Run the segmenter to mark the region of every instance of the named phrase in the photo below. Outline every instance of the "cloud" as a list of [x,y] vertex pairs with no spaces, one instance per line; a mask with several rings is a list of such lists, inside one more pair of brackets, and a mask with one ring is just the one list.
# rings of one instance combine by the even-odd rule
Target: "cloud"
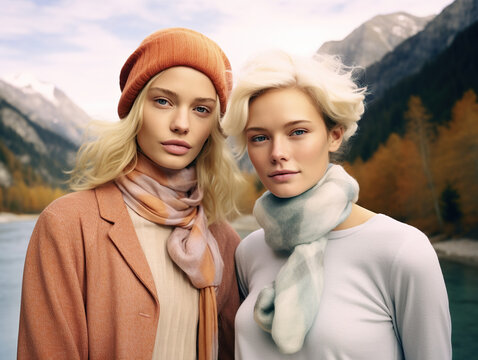
[[116,119],[116,102],[119,97],[118,77],[122,64],[145,36],[160,28],[175,26],[188,27],[204,33],[220,44],[230,59],[235,72],[252,53],[268,48],[279,48],[302,54],[312,54],[325,41],[342,39],[358,26],[375,15],[405,10],[415,15],[428,15],[440,11],[453,0],[405,1],[385,0],[348,0],[339,2],[332,0],[247,0],[235,1],[213,0],[101,0],[2,0],[0,36],[0,77],[11,73],[30,72],[45,81],[53,82],[94,117]]

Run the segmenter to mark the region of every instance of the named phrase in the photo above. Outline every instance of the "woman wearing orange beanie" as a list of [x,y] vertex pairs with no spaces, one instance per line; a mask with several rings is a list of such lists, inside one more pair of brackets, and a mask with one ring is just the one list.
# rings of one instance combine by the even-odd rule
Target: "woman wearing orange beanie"
[[18,359],[224,359],[233,358],[234,345],[233,322],[239,303],[233,258],[239,237],[225,220],[237,212],[233,194],[241,180],[236,164],[228,151],[219,125],[232,85],[230,63],[218,45],[200,33],[182,28],[172,28],[158,31],[146,38],[124,64],[120,77],[121,96],[118,107],[119,122],[103,124],[97,137],[80,148],[76,166],[72,173],[72,188],[77,191],[52,202],[40,215],[30,241],[25,261],[18,346]]

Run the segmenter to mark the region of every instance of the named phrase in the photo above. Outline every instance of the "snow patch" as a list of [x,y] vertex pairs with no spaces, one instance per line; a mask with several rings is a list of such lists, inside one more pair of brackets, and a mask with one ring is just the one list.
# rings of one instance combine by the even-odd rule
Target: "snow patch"
[[26,93],[31,94],[38,93],[46,99],[51,102],[55,105],[59,105],[59,102],[55,95],[55,85],[41,81],[31,74],[25,73],[20,74],[5,76],[4,80],[14,86],[20,89]]
[[407,36],[406,31],[400,26],[393,26],[392,31],[393,34],[398,37],[406,38]]

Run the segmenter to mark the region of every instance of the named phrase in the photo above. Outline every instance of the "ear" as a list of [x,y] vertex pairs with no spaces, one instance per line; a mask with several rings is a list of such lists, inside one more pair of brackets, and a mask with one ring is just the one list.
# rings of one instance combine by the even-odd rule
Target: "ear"
[[344,131],[345,131],[343,126],[341,125],[337,125],[329,131],[328,138],[329,146],[328,148],[329,152],[333,152],[337,151],[342,143],[343,139]]

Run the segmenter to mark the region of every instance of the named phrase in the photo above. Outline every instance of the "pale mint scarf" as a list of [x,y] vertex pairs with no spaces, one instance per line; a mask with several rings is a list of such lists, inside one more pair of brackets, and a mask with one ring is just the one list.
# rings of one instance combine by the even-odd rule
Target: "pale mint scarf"
[[258,222],[264,230],[266,243],[274,250],[290,251],[290,255],[276,277],[275,281],[260,292],[255,305],[254,318],[261,328],[271,334],[274,341],[282,353],[291,354],[301,350],[305,338],[315,319],[318,309],[323,287],[323,259],[328,233],[345,220],[351,212],[352,204],[358,200],[359,184],[339,165],[329,165],[324,175],[316,185],[300,195],[290,198],[278,198],[268,191],[257,200],[254,209],[254,214]]

